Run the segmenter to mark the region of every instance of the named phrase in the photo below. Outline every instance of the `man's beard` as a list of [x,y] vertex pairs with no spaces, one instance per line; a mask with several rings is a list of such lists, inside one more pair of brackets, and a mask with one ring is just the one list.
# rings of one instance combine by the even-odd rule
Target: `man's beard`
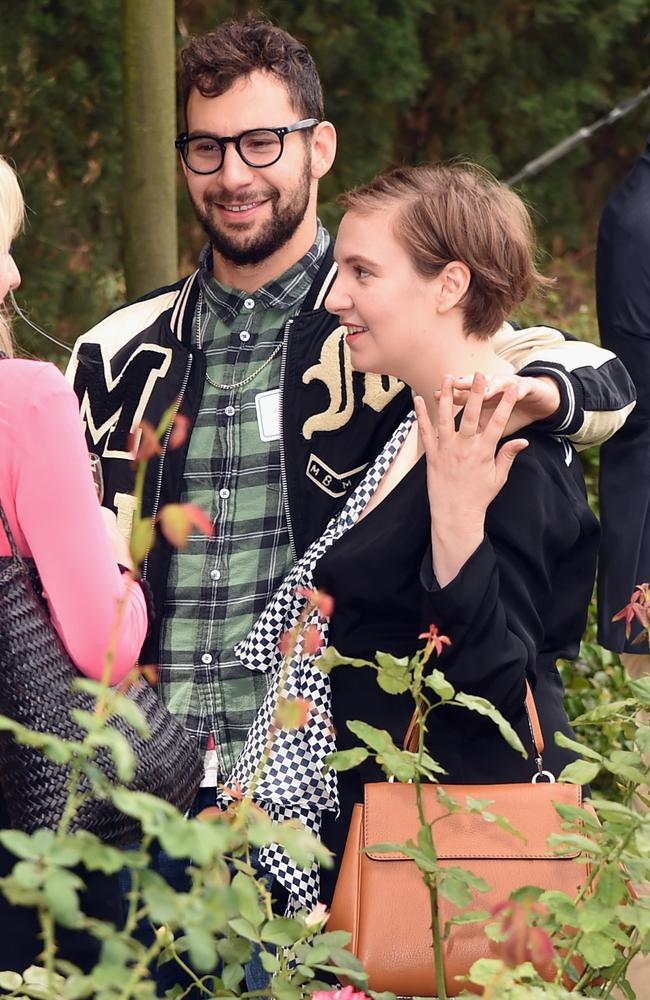
[[[289,242],[304,219],[310,199],[310,172],[307,165],[299,185],[288,197],[285,207],[279,208],[280,193],[276,190],[270,195],[271,217],[266,224],[251,235],[250,242],[246,242],[246,232],[232,238],[226,231],[216,228],[209,214],[210,207],[215,204],[233,203],[207,195],[200,204],[191,199],[196,216],[208,236],[215,251],[226,261],[237,266],[255,265],[269,258]],[[261,200],[248,196],[247,201]]]

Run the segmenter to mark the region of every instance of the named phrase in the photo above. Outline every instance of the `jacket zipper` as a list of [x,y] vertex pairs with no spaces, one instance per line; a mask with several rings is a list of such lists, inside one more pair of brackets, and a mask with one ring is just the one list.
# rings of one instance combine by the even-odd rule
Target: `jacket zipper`
[[[162,450],[160,458],[159,469],[156,486],[156,491],[151,516],[154,521],[158,513],[160,502],[162,487],[163,470],[170,436],[173,428],[173,423],[182,403],[189,379],[193,360],[192,354],[190,352],[183,380],[171,421],[163,439]],[[142,575],[146,580],[148,567],[148,554],[143,563]]]
[[297,554],[293,531],[287,486],[285,454],[284,435],[284,384],[288,347],[289,330],[293,322],[293,317],[286,322],[283,338],[283,347],[281,359],[280,380],[280,449],[281,471],[281,483],[285,513],[291,550],[294,562],[297,561]]

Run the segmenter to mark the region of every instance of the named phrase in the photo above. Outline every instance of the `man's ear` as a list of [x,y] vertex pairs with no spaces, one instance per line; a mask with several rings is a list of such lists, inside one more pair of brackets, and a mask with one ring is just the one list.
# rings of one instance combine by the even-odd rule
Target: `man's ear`
[[336,131],[332,123],[324,120],[314,127],[312,141],[312,155],[311,174],[314,179],[321,179],[331,168],[335,158],[337,145]]
[[468,290],[471,280],[471,271],[467,265],[458,261],[450,261],[435,279],[438,286],[438,312],[443,313],[448,312],[460,303]]

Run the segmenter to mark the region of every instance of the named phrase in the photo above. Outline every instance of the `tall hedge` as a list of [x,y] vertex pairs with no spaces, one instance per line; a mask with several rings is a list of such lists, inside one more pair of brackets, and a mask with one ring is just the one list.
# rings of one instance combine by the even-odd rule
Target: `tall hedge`
[[[473,156],[504,178],[554,143],[650,83],[650,10],[643,0],[505,0],[304,0],[299,4],[270,0],[263,6],[270,17],[306,41],[318,62],[325,88],[327,113],[339,128],[340,150],[334,170],[323,186],[322,213],[329,226],[337,222],[336,193],[393,162],[418,162],[432,157]],[[69,341],[125,298],[121,217],[123,145],[120,9],[117,0],[3,0],[2,18],[12,29],[0,33],[0,151],[14,160],[23,178],[30,211],[29,232],[17,243],[16,254],[25,281],[19,298],[38,322]],[[623,120],[598,135],[522,188],[536,211],[546,243],[552,250],[575,249],[591,239],[602,202],[642,148],[650,113],[650,101]],[[240,16],[254,6],[244,0],[176,0],[176,44],[232,15]],[[190,268],[203,237],[188,209],[179,180],[181,269]],[[39,354],[48,353],[47,345],[18,324],[20,343]]]

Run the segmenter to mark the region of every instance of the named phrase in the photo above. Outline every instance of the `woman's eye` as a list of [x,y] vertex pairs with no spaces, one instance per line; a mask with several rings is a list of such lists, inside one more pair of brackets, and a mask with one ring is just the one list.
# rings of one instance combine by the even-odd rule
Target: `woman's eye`
[[354,265],[354,272],[358,278],[364,278],[370,276],[370,272],[358,265]]

